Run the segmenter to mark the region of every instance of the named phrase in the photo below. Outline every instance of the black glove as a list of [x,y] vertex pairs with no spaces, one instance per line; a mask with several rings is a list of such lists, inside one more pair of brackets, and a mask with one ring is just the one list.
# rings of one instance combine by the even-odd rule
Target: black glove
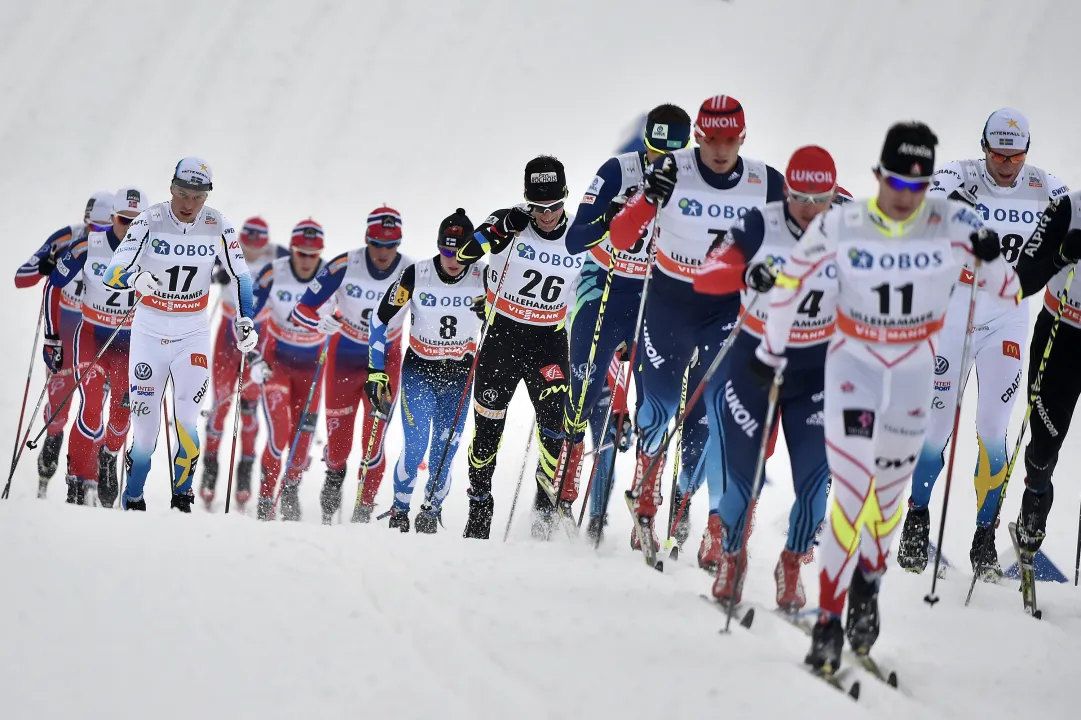
[[603,216],[602,221],[603,226],[606,230],[610,228],[610,223],[614,218],[623,208],[628,199],[627,195],[619,195],[611,200]]
[[1058,257],[1061,267],[1078,262],[1081,258],[1081,230],[1077,229],[1071,229],[1066,234],[1060,245]]
[[745,282],[748,288],[758,293],[767,293],[775,284],[776,277],[766,263],[756,263],[749,266],[745,273]]
[[56,256],[51,253],[39,260],[38,269],[39,274],[43,276],[49,276],[55,267],[56,265]]
[[507,236],[524,231],[529,226],[531,219],[531,215],[524,210],[518,207],[512,207],[500,222],[498,228]]
[[962,185],[951,192],[947,199],[962,202],[974,208],[978,202],[976,196]]
[[748,364],[748,369],[752,377],[760,387],[767,388],[771,386],[777,374],[782,373],[787,364],[787,358],[782,355],[775,355],[766,350],[764,346],[759,345],[753,357]]
[[58,335],[46,335],[44,339],[43,349],[43,358],[48,369],[52,372],[60,372],[63,362],[63,352],[62,343]]
[[483,323],[485,319],[486,315],[486,296],[481,295],[473,298],[472,302],[471,309]]
[[385,421],[389,415],[390,405],[389,377],[385,371],[369,368],[364,388],[365,393],[372,407],[372,414],[378,418]]
[[660,166],[651,165],[645,172],[643,184],[643,191],[647,202],[662,207],[666,206],[675,187],[677,171],[674,158],[670,155],[666,155],[662,160]]
[[1001,255],[1001,241],[997,232],[989,228],[985,227],[977,231],[972,233],[969,238],[972,245],[972,250],[977,259],[987,262],[991,262]]
[[231,277],[228,272],[224,267],[216,267],[212,275],[212,282],[223,285],[227,285],[231,282]]

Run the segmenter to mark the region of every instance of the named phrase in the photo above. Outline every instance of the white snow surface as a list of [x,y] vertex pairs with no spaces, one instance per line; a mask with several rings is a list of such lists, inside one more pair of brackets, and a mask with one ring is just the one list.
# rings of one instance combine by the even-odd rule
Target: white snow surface
[[[461,205],[475,220],[520,198],[521,166],[535,153],[554,153],[566,163],[573,202],[634,117],[660,102],[676,101],[692,113],[706,96],[727,93],[743,101],[750,128],[745,154],[783,168],[791,149],[813,141],[836,157],[842,184],[858,194],[872,190],[870,172],[887,125],[905,117],[926,120],[940,136],[940,160],[976,155],[983,119],[999,105],[1017,106],[1031,118],[1034,140],[1030,160],[1074,184],[1081,183],[1081,158],[1072,52],[1081,6],[1045,0],[851,3],[840,0],[699,0],[518,3],[470,0],[444,2],[93,2],[0,0],[0,213],[12,226],[7,243],[10,273],[54,229],[77,220],[91,191],[135,183],[163,201],[173,164],[185,154],[204,156],[216,172],[212,203],[235,222],[263,213],[277,242],[309,214],[326,226],[329,256],[360,244],[366,211],[386,202],[404,214],[407,254],[428,256],[439,220]],[[711,586],[690,555],[658,575],[627,549],[630,521],[615,496],[607,542],[598,553],[583,542],[529,540],[526,488],[508,543],[501,543],[531,418],[524,393],[513,401],[495,480],[496,514],[491,542],[463,541],[466,471],[464,446],[454,465],[454,486],[438,536],[402,535],[379,526],[318,525],[319,447],[303,488],[304,523],[263,525],[239,514],[169,514],[165,443],[160,441],[143,515],[65,506],[60,473],[46,501],[36,501],[33,451],[23,455],[0,515],[0,716],[7,718],[337,717],[558,718],[760,717],[769,718],[1072,716],[1081,609],[1073,586],[1040,584],[1042,623],[1023,615],[1015,583],[978,587],[971,607],[963,608],[974,506],[970,475],[976,456],[973,385],[965,406],[944,552],[957,565],[939,584],[941,600],[933,609],[922,602],[931,580],[892,570],[884,581],[879,659],[901,674],[900,693],[865,678],[858,704],[805,674],[800,664],[809,643],[803,635],[761,609],[753,628],[719,635],[725,617],[698,597]],[[792,494],[782,442],[758,513],[745,596],[768,607]],[[0,438],[14,438],[40,293],[0,289],[9,333],[0,388]],[[1061,458],[1045,550],[1068,575],[1074,548],[1078,447],[1068,441]],[[1021,473],[1009,490],[1003,517],[1017,515]],[[693,505],[692,552],[705,519],[705,501]],[[386,448],[393,464],[402,446],[401,430],[393,427]],[[616,488],[625,488],[634,466],[621,456]],[[818,595],[813,565],[803,573],[811,606]],[[934,540],[945,484],[941,479],[933,502]],[[44,380],[36,354],[30,404]],[[390,471],[377,503],[390,507]]]

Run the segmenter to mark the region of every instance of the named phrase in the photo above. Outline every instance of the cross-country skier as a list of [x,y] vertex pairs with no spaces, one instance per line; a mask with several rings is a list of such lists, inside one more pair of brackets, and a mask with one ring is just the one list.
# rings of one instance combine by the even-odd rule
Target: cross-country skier
[[[402,240],[402,218],[395,209],[383,206],[375,209],[368,215],[364,246],[334,257],[314,279],[293,310],[291,320],[298,325],[332,335],[326,366],[326,423],[328,435],[324,458],[327,470],[320,497],[323,523],[327,524],[340,505],[347,460],[353,446],[357,414],[364,413],[359,441],[366,453],[357,472],[364,486],[359,485],[351,521],[367,523],[371,518],[376,493],[381,483],[385,466],[384,439],[387,419],[375,418],[365,390],[369,381],[369,337],[371,316],[386,292],[411,261],[397,251]],[[384,337],[384,375],[387,405],[380,413],[392,407],[400,376],[401,358],[400,337],[405,316],[401,315],[391,322]]]
[[[222,320],[215,338],[212,371],[212,405],[206,427],[206,445],[202,453],[202,478],[199,495],[209,510],[213,503],[218,474],[218,452],[227,417],[229,417],[238,379],[238,372],[241,356],[236,347],[234,324],[236,315],[235,292],[227,286],[234,281],[225,268],[219,265],[215,270],[214,281],[222,285]],[[240,406],[241,427],[240,431],[241,457],[236,470],[236,499],[238,508],[242,513],[251,493],[251,480],[258,429],[257,412],[261,388],[250,380],[250,365],[246,370]],[[275,259],[289,255],[289,251],[279,245],[270,243],[267,223],[261,217],[252,217],[245,221],[239,234],[240,242],[249,271],[256,277]]]
[[[57,469],[71,402],[59,405],[72,389],[75,382],[73,367],[75,357],[74,338],[81,319],[81,305],[80,300],[83,284],[81,279],[62,288],[51,288],[49,292],[59,294],[60,314],[52,319],[58,324],[45,328],[45,334],[59,338],[62,356],[60,371],[50,371],[47,392],[48,397],[43,416],[47,420],[53,416],[37,460],[39,476],[38,498],[45,497],[48,483]],[[113,192],[99,191],[91,196],[85,206],[83,222],[65,226],[51,235],[33,255],[15,273],[15,287],[28,289],[50,275],[59,256],[73,243],[85,239],[89,232],[103,231],[112,224]],[[68,503],[82,502],[81,498],[74,494],[80,487],[69,486]],[[47,307],[53,300],[47,296],[45,302]]]
[[[616,438],[616,415],[612,416],[607,437],[600,438],[608,404],[600,402],[608,384],[601,380],[619,346],[628,347],[633,344],[653,224],[649,223],[632,246],[623,252],[612,247],[609,237],[609,223],[625,202],[627,193],[640,185],[645,168],[665,153],[687,147],[691,138],[691,120],[683,109],[668,103],[653,108],[647,115],[643,135],[645,150],[628,152],[608,159],[599,169],[585,193],[567,233],[567,249],[574,254],[589,251],[575,288],[575,300],[569,325],[570,341],[571,392],[567,397],[564,426],[568,439],[563,449],[572,448],[566,469],[559,468],[572,500],[577,496],[578,475],[584,448],[583,438],[587,419],[591,429],[594,449]],[[682,442],[683,456],[681,486],[685,491],[706,445],[707,427],[695,423],[704,416],[704,410],[688,421]],[[593,457],[597,467],[591,491],[592,498],[588,532],[592,538],[601,533],[604,497],[613,448]],[[593,358],[589,379],[584,376],[592,352]],[[604,313],[599,330],[596,325],[603,304]],[[606,283],[610,283],[606,299],[603,295]],[[701,436],[697,442],[693,436],[696,431]],[[681,523],[684,531],[690,524]]]
[[[261,387],[268,435],[261,460],[261,482],[257,513],[257,519],[266,521],[272,518],[278,480],[283,464],[287,462],[280,499],[283,521],[300,521],[299,485],[308,463],[308,451],[317,420],[322,384],[320,374],[322,367],[318,361],[326,334],[318,328],[295,323],[291,313],[297,301],[313,283],[316,276],[323,266],[324,231],[320,224],[310,218],[297,224],[291,232],[290,255],[271,261],[256,278],[253,294],[255,315],[259,316],[264,309],[269,311],[257,357],[251,365],[251,380]],[[309,392],[314,383],[314,392],[308,405]]]
[[430,475],[424,495],[432,500],[423,502],[415,520],[416,532],[434,534],[441,520],[441,505],[450,488],[449,473],[467,417],[464,411],[455,417],[464,398],[484,312],[486,265],[479,261],[468,267],[457,262],[456,253],[475,230],[464,210],[460,208],[441,222],[437,237],[438,255],[408,266],[386,292],[373,316],[366,390],[373,405],[389,405],[389,377],[386,372],[387,327],[400,327],[407,305],[411,313],[408,347],[401,367],[402,419],[406,439],[403,452],[394,470],[394,500],[388,526],[408,533],[410,502],[419,467],[431,442],[428,465]]
[[[1046,523],[1054,498],[1053,476],[1081,391],[1081,376],[1075,366],[1081,344],[1081,297],[1076,278],[1070,280],[1065,306],[1060,308],[1060,297],[1066,289],[1069,275],[1081,258],[1081,190],[1057,196],[1045,210],[1034,232],[1025,244],[1017,262],[1017,272],[1026,298],[1043,290],[1043,304],[1035,324],[1030,346],[1027,393],[1031,399],[1030,422],[1031,435],[1023,456],[1026,470],[1025,485],[1017,524],[1019,545],[1023,552],[1033,554],[1039,549],[1046,535]],[[1061,318],[1057,330],[1053,330],[1055,314],[1061,309]],[[1035,387],[1041,364],[1045,364],[1037,393]],[[1051,351],[1044,357],[1049,342]]]
[[121,501],[125,510],[146,510],[143,492],[158,436],[165,383],[172,378],[174,438],[177,442],[171,470],[171,507],[189,514],[194,495],[191,488],[199,456],[198,418],[200,405],[210,383],[209,293],[216,259],[236,278],[237,346],[241,352],[252,352],[258,340],[253,323],[251,281],[234,228],[221,213],[204,205],[213,187],[211,170],[205,161],[189,156],[176,165],[171,183],[171,201],[150,206],[134,220],[104,274],[104,284],[114,290],[135,290],[140,296],[129,336],[128,385],[140,387],[147,412],[132,412],[133,443],[127,458],[127,482]]
[[[611,243],[618,249],[632,248],[649,222],[657,218],[657,253],[649,287],[639,351],[642,393],[636,420],[639,436],[632,506],[641,526],[647,526],[657,548],[654,517],[663,498],[659,479],[662,462],[652,462],[679,407],[684,375],[689,365],[688,392],[697,387],[736,320],[739,309],[739,295],[707,299],[694,292],[693,280],[713,241],[722,238],[735,222],[750,210],[784,198],[784,177],[776,170],[759,161],[739,156],[747,132],[743,108],[736,99],[722,94],[705,100],[699,110],[694,129],[698,147],[677,150],[659,157],[644,172],[643,191],[635,195],[611,222]],[[720,521],[716,514],[723,485],[724,458],[719,436],[711,431],[719,427],[720,417],[711,417],[710,447],[705,456],[711,513],[699,553],[699,564],[706,569],[714,569],[720,558]],[[703,399],[707,411],[723,390],[725,372],[717,372]],[[632,547],[638,547],[637,531],[632,536]],[[644,474],[652,463],[649,478]]]
[[[572,219],[563,207],[567,193],[564,165],[554,157],[541,155],[530,160],[524,168],[525,204],[494,211],[457,252],[458,261],[469,266],[490,253],[487,283],[487,301],[492,315],[478,358],[473,389],[475,431],[469,450],[469,515],[463,536],[488,540],[493,512],[492,479],[505,423],[506,412],[518,384],[524,380],[536,414],[538,458],[532,532],[534,538],[549,538],[555,519],[549,492],[554,492],[553,477],[563,438],[564,395],[569,391],[568,343],[565,322],[573,286],[584,260],[571,255],[566,248],[567,228]],[[555,498],[556,503],[568,505],[565,498]]]
[[[978,514],[970,554],[973,570],[991,580],[1002,576],[992,526],[1008,463],[1006,437],[1010,416],[1021,386],[1022,356],[1028,335],[1029,315],[1027,303],[1006,310],[989,298],[986,290],[978,291],[968,368],[960,368],[968,311],[968,292],[955,292],[938,346],[929,431],[913,476],[911,499],[897,556],[899,566],[921,573],[927,565],[930,518],[928,507],[933,487],[943,467],[946,447],[953,425],[956,395],[965,385],[974,360],[978,385],[976,420],[978,455],[974,476]],[[1003,107],[988,116],[981,140],[983,159],[954,161],[937,170],[928,196],[939,195],[972,204],[987,226],[996,230],[1002,239],[1004,260],[1014,266],[1025,239],[1029,237],[1049,200],[1061,196],[1068,190],[1063,183],[1042,169],[1025,163],[1030,144],[1029,121],[1017,110]],[[971,274],[963,273],[961,283],[971,285]]]
[[833,333],[835,297],[827,296],[836,275],[836,266],[827,263],[806,284],[813,288],[799,307],[788,340],[784,383],[773,418],[766,418],[767,394],[774,372],[756,357],[769,313],[768,296],[776,274],[785,267],[789,255],[814,218],[831,207],[836,186],[836,168],[831,155],[821,147],[809,146],[796,150],[786,168],[787,199],[748,212],[711,251],[695,280],[696,291],[717,295],[741,293],[744,324],[731,349],[724,394],[716,399],[723,404],[714,415],[722,417],[728,483],[719,505],[724,541],[712,594],[723,603],[739,604],[746,574],[747,556],[744,537],[764,428],[775,423],[779,411],[791,462],[795,498],[790,515],[787,541],[774,570],[777,605],[788,612],[802,608],[806,601],[800,574],[825,512],[829,480],[823,426],[824,368],[827,346]]
[[[826,675],[838,669],[845,633],[857,654],[869,652],[879,633],[878,591],[891,541],[902,516],[902,503],[928,424],[936,350],[934,345],[962,267],[977,268],[978,281],[1003,306],[1015,305],[1018,284],[1015,274],[1000,257],[1000,240],[969,206],[940,197],[925,197],[932,175],[937,138],[925,124],[907,121],[889,128],[875,173],[879,187],[877,197],[847,204],[822,215],[808,229],[790,255],[771,293],[765,337],[755,356],[774,373],[784,373],[791,334],[801,308],[808,307],[817,291],[824,291],[822,312],[835,311],[836,321],[825,364],[824,428],[834,498],[828,526],[820,537],[820,611],[806,663]],[[835,278],[819,274],[831,263],[838,269]],[[849,602],[846,628],[840,622],[847,595]],[[832,289],[837,300],[824,305]]]
[[[129,426],[129,409],[139,402],[135,388],[128,392],[127,371],[130,318],[125,323],[125,316],[135,303],[135,292],[110,290],[101,282],[107,266],[134,218],[147,207],[145,195],[138,187],[120,189],[114,199],[111,226],[71,245],[58,258],[47,283],[61,292],[47,292],[50,301],[47,310],[46,327],[55,327],[61,311],[61,294],[64,287],[73,282],[83,282],[83,290],[80,296],[81,318],[73,343],[79,386],[80,404],[74,430],[69,441],[67,471],[68,496],[88,505],[100,504],[111,508],[118,494],[117,455],[125,445]],[[54,334],[46,332],[44,349],[51,371],[56,372],[61,366],[62,341]],[[119,325],[121,329],[95,364],[90,364]],[[106,387],[109,387],[110,405],[107,424],[103,419]]]

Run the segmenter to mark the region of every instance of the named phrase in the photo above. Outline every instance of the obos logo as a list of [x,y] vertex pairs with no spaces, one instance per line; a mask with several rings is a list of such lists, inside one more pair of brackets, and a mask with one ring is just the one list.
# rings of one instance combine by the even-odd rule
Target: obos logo
[[785,263],[785,258],[780,256],[767,255],[764,261],[767,267],[771,268],[782,269]]
[[151,241],[151,246],[155,254],[169,255],[171,249],[170,245],[167,241],[160,239],[155,239]]
[[94,262],[91,267],[94,275],[99,276],[103,276],[105,271],[107,267],[105,264]]
[[276,296],[278,299],[284,302],[288,302],[292,300],[292,293],[285,289],[277,291]]
[[949,370],[949,361],[944,357],[940,356],[936,356],[935,359],[934,371],[935,375],[943,375]]
[[420,293],[418,297],[422,306],[427,307],[432,307],[436,306],[436,295],[429,293]]
[[869,269],[873,267],[873,256],[869,253],[865,251],[856,249],[849,250],[849,257],[854,268],[863,269]]
[[[382,297],[382,293],[378,291],[369,289],[366,292],[362,286],[353,284],[349,284],[345,286],[346,293],[349,297],[356,298],[361,298],[376,299]],[[310,285],[314,292],[318,292],[319,290]]]
[[698,217],[702,215],[703,207],[701,203],[696,200],[688,198],[681,198],[678,203],[678,206],[684,216],[689,216]]
[[519,257],[531,260],[535,259],[536,255],[535,249],[531,246],[525,243],[519,243],[516,248],[519,255]]

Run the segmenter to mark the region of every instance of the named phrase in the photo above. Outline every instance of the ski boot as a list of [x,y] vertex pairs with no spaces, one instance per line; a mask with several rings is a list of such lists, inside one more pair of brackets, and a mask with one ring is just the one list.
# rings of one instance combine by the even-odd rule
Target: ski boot
[[779,608],[786,613],[794,613],[802,609],[806,603],[806,598],[801,578],[800,572],[804,556],[793,552],[786,549],[782,551],[774,572],[776,584],[776,601]]
[[351,523],[359,523],[366,524],[370,522],[374,511],[374,505],[364,504],[358,501],[355,505],[353,513],[350,520]]
[[175,509],[182,513],[189,514],[191,513],[191,507],[195,499],[193,493],[189,492],[190,493],[173,494],[170,504],[170,509]]
[[77,477],[68,475],[66,478],[67,490],[66,504],[84,505],[85,493],[83,480]]
[[119,492],[117,469],[117,456],[103,447],[99,450],[98,463],[98,500],[103,507],[112,508]]
[[262,521],[270,521],[272,518],[274,503],[274,498],[260,497],[258,498],[257,515],[257,520]]
[[469,508],[467,521],[463,535],[464,538],[489,539],[491,524],[494,512],[494,499],[489,492],[482,495],[474,495],[472,489],[466,491],[469,499]]
[[710,513],[703,535],[698,555],[698,563],[700,568],[711,574],[715,574],[721,558],[723,537],[723,526],[718,513]]
[[591,542],[595,545],[599,544],[603,539],[603,529],[606,524],[606,519],[598,515],[596,516],[590,516],[587,528],[587,536]]
[[397,529],[403,533],[407,533],[411,530],[408,509],[403,510],[396,507],[392,507],[388,527],[391,529]]
[[322,514],[322,524],[331,525],[333,516],[340,508],[342,497],[342,487],[346,474],[346,467],[336,470],[327,469],[325,481],[320,493],[320,502]]
[[242,457],[237,467],[237,479],[236,500],[239,512],[243,513],[245,506],[251,495],[251,482],[254,460],[253,458]]
[[204,503],[206,510],[210,512],[215,495],[215,491],[219,468],[217,457],[207,456],[203,458],[203,471],[201,484],[199,494]]
[[672,507],[674,511],[679,517],[674,529],[673,535],[681,551],[690,534],[690,520],[691,502],[689,496],[684,506],[684,495],[677,485],[674,490],[672,498]]
[[876,577],[872,580],[867,579],[862,569],[858,567],[854,572],[848,594],[848,609],[845,626],[845,633],[853,650],[859,655],[868,655],[879,634],[880,624],[878,605],[878,597],[880,577]]
[[441,511],[424,503],[416,516],[414,523],[414,529],[417,533],[426,534],[436,534],[441,518]]
[[908,571],[920,575],[926,568],[929,560],[928,549],[930,526],[929,510],[925,508],[919,509],[910,507],[904,523],[902,534],[897,554],[897,562],[899,566]]
[[99,503],[98,494],[99,484],[96,479],[91,479],[83,478],[82,481],[83,496],[82,505],[90,507],[96,507]]
[[970,560],[974,571],[984,582],[995,582],[1003,577],[1003,571],[999,563],[997,550],[995,544],[995,528],[990,526],[984,527],[978,526],[974,534],[970,554]]
[[1054,490],[1053,485],[1049,484],[1043,493],[1037,494],[1027,487],[1023,493],[1021,508],[1017,523],[1017,531],[1019,547],[1023,552],[1033,555],[1039,550],[1046,535],[1046,521],[1053,503]]
[[840,669],[844,640],[844,631],[839,617],[826,613],[821,613],[812,633],[812,643],[810,651],[806,656],[804,662],[820,673],[830,675]]
[[121,505],[123,510],[128,511],[137,511],[146,512],[146,504],[144,498],[135,499],[131,499],[124,495],[121,499]]
[[[633,488],[625,494],[638,521],[639,528],[643,524],[648,527],[654,548],[659,552],[661,548],[655,528],[655,515],[663,500],[658,475],[663,466],[663,458],[654,464],[652,472],[647,477],[645,473],[654,459],[639,449],[636,458],[635,482]],[[637,529],[632,528],[631,541],[631,550],[641,550]]]
[[280,506],[283,521],[298,522],[301,520],[301,508],[299,498],[299,480],[291,481],[284,481],[280,501]]
[[747,556],[745,548],[736,553],[729,553],[722,550],[719,554],[719,558],[715,580],[712,587],[712,594],[721,604],[727,606],[731,604],[737,606],[741,602],[742,590],[746,577]]
[[45,498],[49,480],[54,476],[58,467],[60,451],[64,437],[63,431],[54,435],[47,435],[42,445],[37,461],[39,477],[38,499]]
[[[550,540],[557,520],[556,511],[552,505],[547,494],[539,483],[536,489],[531,519],[531,536],[534,540],[543,541]],[[543,473],[539,468],[537,473],[539,479]]]

